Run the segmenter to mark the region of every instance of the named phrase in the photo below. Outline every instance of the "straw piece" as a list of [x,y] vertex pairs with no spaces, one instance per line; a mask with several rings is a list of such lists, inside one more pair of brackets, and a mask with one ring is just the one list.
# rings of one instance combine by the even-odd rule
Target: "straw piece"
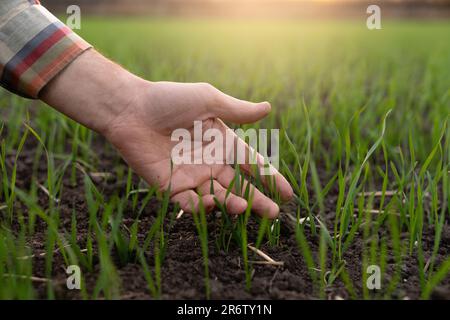
[[[383,196],[383,191],[368,191],[370,192],[366,192],[358,193],[358,196],[361,196],[368,197],[373,195],[375,197],[379,197]],[[399,192],[396,190],[386,190],[384,193],[385,196],[393,196]]]
[[38,187],[51,199],[57,203],[59,203],[60,200],[55,197],[51,195],[50,194],[50,193],[46,187],[39,183],[37,183]]
[[264,264],[280,265],[280,266],[284,265],[284,262],[280,261],[276,261],[274,260],[269,256],[265,253],[258,249],[248,244],[248,248],[253,251],[261,257],[266,260]]
[[89,175],[94,178],[107,178],[105,179],[112,177],[113,175],[112,173],[108,172],[90,172]]
[[183,216],[184,212],[185,211],[181,209],[177,215],[176,218],[177,220],[181,218]]
[[284,262],[280,261],[275,261],[271,262],[267,261],[255,261],[249,260],[249,263],[262,265],[266,265],[283,266],[284,264]]
[[[24,260],[31,259],[37,257],[45,257],[47,254],[47,252],[41,252],[43,253],[29,255],[27,256],[22,256],[16,258],[19,260]],[[57,249],[52,252],[55,253],[56,253],[60,251],[60,250],[58,247]],[[87,249],[81,249],[80,252],[87,252]],[[62,248],[65,248],[70,247],[70,245],[67,245]]]
[[42,282],[47,283],[52,281],[51,279],[43,278],[32,276],[19,275],[6,273],[2,275],[5,277],[12,277],[22,279],[30,279],[31,281],[38,282]]

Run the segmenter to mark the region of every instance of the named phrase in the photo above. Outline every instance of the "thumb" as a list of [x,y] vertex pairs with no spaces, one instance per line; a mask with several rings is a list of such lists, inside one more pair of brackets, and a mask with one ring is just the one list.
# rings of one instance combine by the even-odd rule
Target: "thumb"
[[267,102],[255,103],[238,99],[218,91],[217,94],[218,96],[210,106],[210,110],[214,116],[222,119],[223,120],[239,124],[253,123],[263,118],[268,115],[271,109],[271,105]]

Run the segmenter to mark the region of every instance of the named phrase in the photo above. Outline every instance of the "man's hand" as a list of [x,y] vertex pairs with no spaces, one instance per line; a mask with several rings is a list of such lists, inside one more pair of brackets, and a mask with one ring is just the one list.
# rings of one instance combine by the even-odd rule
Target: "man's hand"
[[[236,99],[221,92],[208,84],[200,83],[188,84],[165,82],[148,82],[133,75],[91,50],[80,56],[68,68],[46,87],[41,97],[46,102],[81,123],[103,134],[119,151],[126,162],[143,178],[151,185],[158,185],[163,191],[170,187],[171,201],[179,203],[181,208],[186,211],[198,210],[200,195],[205,209],[210,212],[215,206],[214,197],[225,206],[230,214],[240,214],[247,208],[247,201],[240,196],[240,190],[235,190],[226,197],[226,191],[235,176],[235,170],[228,164],[183,164],[171,166],[171,150],[177,142],[171,141],[171,135],[174,130],[183,128],[192,130],[195,121],[202,121],[203,129],[214,128],[225,135],[231,131],[221,120],[241,124],[254,122],[266,116],[270,111],[269,102],[253,103]],[[278,205],[251,185],[250,192],[253,196],[252,210],[258,214],[274,218],[279,214]],[[294,192],[286,180],[279,172],[274,173],[275,184],[283,200],[289,200]],[[241,170],[252,175],[249,164],[241,164]],[[246,144],[233,133],[233,138],[237,144]],[[262,157],[258,155],[258,164],[262,165]],[[213,179],[213,194],[211,194],[211,179]],[[224,149],[224,157],[228,156]]]
[[[171,152],[176,142],[171,141],[171,133],[178,128],[192,129],[195,121],[202,121],[204,130],[212,128],[217,129],[224,137],[232,131],[219,119],[241,124],[254,122],[266,116],[270,110],[270,106],[267,102],[261,103],[252,103],[236,99],[224,94],[210,85],[202,83],[188,84],[165,82],[148,83],[134,103],[127,108],[110,123],[105,135],[116,147],[130,166],[149,183],[159,185],[162,190],[171,187],[172,200],[179,203],[183,210],[191,212],[191,205],[198,210],[198,196],[202,195],[202,202],[207,210],[214,207],[214,196],[222,203],[226,204],[227,210],[232,214],[240,214],[247,208],[247,202],[240,195],[239,189],[226,198],[226,191],[235,176],[234,168],[227,164],[188,164],[174,165],[171,173]],[[271,218],[277,217],[279,210],[278,206],[257,189],[252,187],[250,192],[254,195],[252,209],[260,215],[266,214]],[[277,172],[275,176],[276,183],[283,199],[289,199],[292,195],[292,189],[284,177]],[[242,164],[241,169],[251,175],[250,165]],[[232,132],[235,143],[245,143]],[[214,194],[210,195],[212,177]],[[227,153],[224,149],[222,153],[226,157]]]

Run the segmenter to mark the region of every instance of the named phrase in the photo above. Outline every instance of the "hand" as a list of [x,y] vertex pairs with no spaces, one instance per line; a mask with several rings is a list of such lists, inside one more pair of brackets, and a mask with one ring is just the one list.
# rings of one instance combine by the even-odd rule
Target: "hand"
[[[224,136],[232,131],[219,119],[240,124],[254,122],[266,116],[271,111],[268,102],[254,103],[239,100],[224,94],[210,85],[202,83],[188,84],[165,82],[147,83],[134,103],[130,105],[110,123],[105,135],[116,147],[129,165],[150,184],[157,185],[162,189],[171,189],[171,200],[179,203],[182,209],[189,212],[198,209],[200,195],[207,211],[214,207],[214,196],[222,203],[226,204],[227,211],[234,215],[244,212],[247,206],[247,201],[238,195],[241,190],[235,190],[226,197],[226,191],[235,176],[234,169],[223,161],[223,164],[175,164],[171,172],[171,152],[177,142],[171,141],[171,135],[174,130],[181,128],[192,129],[195,121],[202,121],[203,131],[212,128],[217,129]],[[279,214],[278,205],[253,186],[250,192],[254,195],[252,209],[259,214],[274,218]],[[292,196],[292,189],[282,175],[276,172],[274,177],[282,198],[286,200]],[[248,163],[241,165],[241,169],[251,175],[251,168]],[[232,132],[234,141],[245,144]],[[212,177],[214,194],[210,194]],[[228,154],[223,145],[224,160]],[[213,142],[207,142],[202,145],[204,151],[208,143]],[[262,165],[261,156],[258,163]],[[245,191],[247,181],[243,187]]]
[[[89,100],[86,112],[95,108],[95,114],[84,116],[77,112],[69,105],[57,99],[53,91],[68,86],[63,83],[70,82],[72,63],[62,76],[63,80],[44,91],[45,100],[58,106],[62,111],[103,134],[119,151],[126,162],[143,178],[151,185],[157,185],[163,190],[170,188],[171,200],[178,203],[183,210],[190,212],[199,208],[199,195],[207,212],[215,207],[214,196],[220,202],[226,205],[227,211],[232,214],[239,214],[245,211],[248,202],[239,195],[241,190],[235,190],[226,197],[226,191],[235,176],[234,168],[227,164],[175,164],[171,170],[171,150],[177,142],[170,140],[173,130],[183,128],[191,130],[195,121],[201,121],[204,129],[215,128],[225,136],[229,129],[220,119],[240,124],[254,122],[266,116],[270,111],[270,103],[252,103],[236,99],[221,92],[210,85],[202,83],[188,84],[165,82],[147,82],[124,71],[113,73],[113,77],[104,76],[110,81],[102,85],[101,80],[93,81],[102,88],[93,89],[89,84],[84,90],[101,91],[108,97],[108,90],[104,87],[119,88],[118,92],[110,92],[110,97],[101,102]],[[251,185],[250,192],[253,196],[252,210],[258,214],[274,218],[279,214],[278,205]],[[293,191],[286,179],[276,171],[273,177],[282,199],[287,200],[292,197]],[[242,164],[240,169],[251,175],[250,165]],[[235,143],[246,144],[234,134]],[[110,65],[104,67],[104,72],[114,68]],[[211,179],[213,179],[213,194],[210,194],[211,186]],[[97,68],[104,63],[112,63],[104,61],[98,63]],[[224,158],[230,155],[223,149]],[[262,165],[262,159],[260,155],[257,162]],[[245,191],[247,181],[243,187]],[[96,57],[95,59],[107,59]]]

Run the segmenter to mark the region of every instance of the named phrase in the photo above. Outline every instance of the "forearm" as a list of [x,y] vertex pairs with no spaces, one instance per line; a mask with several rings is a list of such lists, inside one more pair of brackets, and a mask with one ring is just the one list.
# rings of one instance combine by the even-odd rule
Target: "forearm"
[[100,133],[106,132],[109,123],[128,107],[138,97],[139,91],[147,82],[132,74],[123,68],[107,59],[91,48],[82,54],[70,64],[44,87],[40,94],[39,98],[57,110],[83,125]]
[[145,81],[133,75],[118,65],[111,62],[93,49],[89,49],[91,46],[35,1],[11,0],[0,4],[0,52],[0,85],[13,92],[29,98],[39,98],[48,104],[71,118],[92,129],[102,133],[106,130],[107,124],[132,102],[137,96],[136,92]]

